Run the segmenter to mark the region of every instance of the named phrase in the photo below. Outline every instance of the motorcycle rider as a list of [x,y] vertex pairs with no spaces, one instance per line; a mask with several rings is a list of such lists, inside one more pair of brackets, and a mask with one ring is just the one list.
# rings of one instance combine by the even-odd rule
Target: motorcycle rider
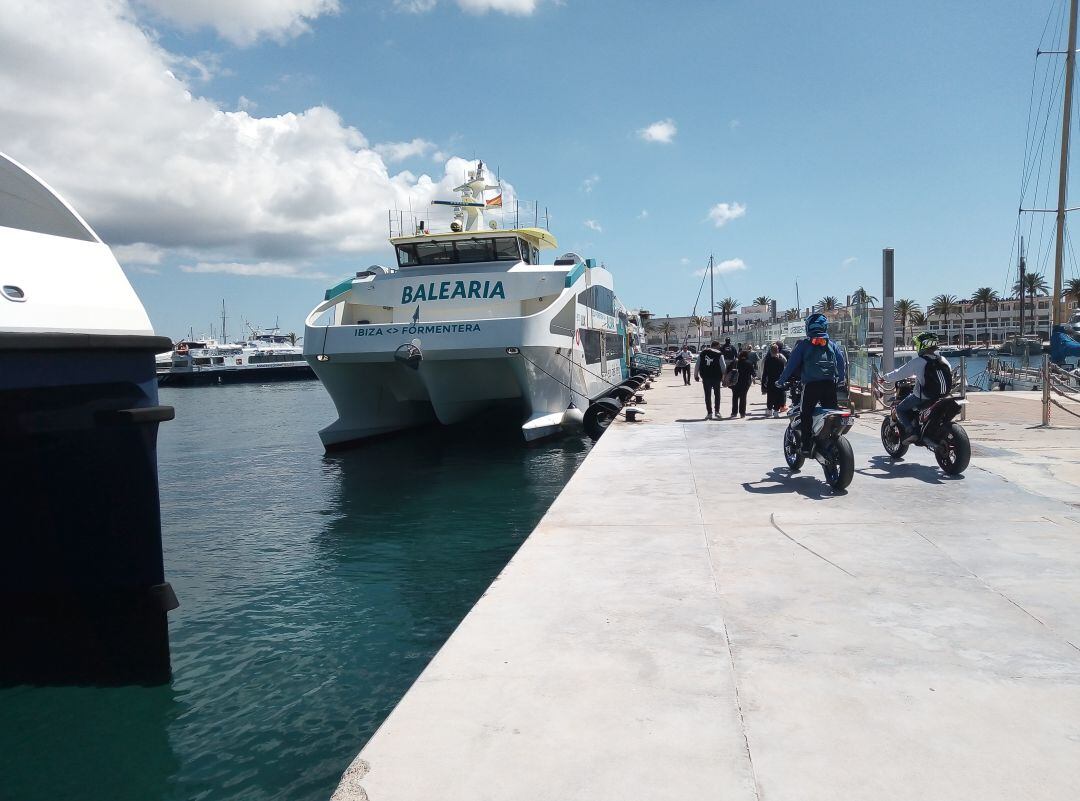
[[880,381],[890,383],[909,378],[915,378],[915,389],[896,406],[896,415],[904,430],[903,445],[917,441],[919,434],[916,428],[916,417],[920,409],[950,392],[952,369],[948,361],[937,352],[939,344],[938,336],[931,332],[924,332],[914,336],[913,343],[918,355],[894,370],[879,377]]
[[805,319],[806,338],[797,343],[782,374],[776,382],[778,388],[784,387],[793,377],[801,378],[802,384],[800,429],[804,456],[811,453],[813,441],[813,411],[819,403],[825,408],[838,408],[837,390],[846,384],[847,370],[846,359],[843,349],[830,339],[828,333],[828,320],[824,314],[815,313]]

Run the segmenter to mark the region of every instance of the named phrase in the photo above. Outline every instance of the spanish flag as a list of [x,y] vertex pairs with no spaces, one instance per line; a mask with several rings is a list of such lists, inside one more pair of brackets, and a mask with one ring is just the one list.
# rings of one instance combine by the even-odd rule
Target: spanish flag
[[502,201],[502,195],[501,193],[495,197],[491,199],[486,201],[485,205],[489,208],[494,208],[496,207],[501,208],[503,204]]

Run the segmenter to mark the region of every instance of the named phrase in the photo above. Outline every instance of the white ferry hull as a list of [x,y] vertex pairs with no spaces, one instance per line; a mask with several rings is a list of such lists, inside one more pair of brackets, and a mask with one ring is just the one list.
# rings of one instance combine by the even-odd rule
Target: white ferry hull
[[436,422],[450,426],[476,417],[497,406],[519,405],[525,422],[521,431],[527,442],[558,434],[575,421],[565,415],[569,405],[585,409],[591,396],[602,393],[610,384],[597,378],[583,383],[581,367],[574,370],[575,391],[570,391],[569,347],[544,345],[519,347],[519,354],[507,354],[506,347],[454,349],[425,349],[421,340],[422,361],[415,369],[394,359],[393,350],[355,354],[339,353],[322,362],[313,357],[309,361],[336,404],[339,419],[319,433],[325,447],[333,448],[353,441]]

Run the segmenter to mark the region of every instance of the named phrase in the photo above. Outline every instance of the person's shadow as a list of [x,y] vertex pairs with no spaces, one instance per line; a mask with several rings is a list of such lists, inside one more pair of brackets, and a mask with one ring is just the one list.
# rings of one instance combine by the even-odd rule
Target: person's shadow
[[[846,494],[846,490],[835,491],[819,477],[808,475],[804,472],[792,473],[787,467],[775,467],[764,478],[756,482],[742,482],[743,489],[752,494],[774,495],[794,492],[805,497],[815,500],[823,500]],[[817,462],[808,460],[803,469],[816,466]]]
[[869,458],[870,467],[858,469],[856,473],[875,479],[890,479],[913,478],[929,484],[940,485],[953,481],[963,479],[964,475],[950,476],[942,472],[938,467],[921,464],[915,462],[895,461],[890,456],[878,454]]

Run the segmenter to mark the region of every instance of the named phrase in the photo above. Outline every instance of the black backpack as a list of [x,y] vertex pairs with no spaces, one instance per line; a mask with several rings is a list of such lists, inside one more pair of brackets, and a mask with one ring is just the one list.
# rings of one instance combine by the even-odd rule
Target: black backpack
[[922,356],[926,363],[924,367],[924,381],[922,389],[923,398],[927,400],[936,400],[947,395],[951,392],[953,384],[952,370],[938,358],[930,358]]

